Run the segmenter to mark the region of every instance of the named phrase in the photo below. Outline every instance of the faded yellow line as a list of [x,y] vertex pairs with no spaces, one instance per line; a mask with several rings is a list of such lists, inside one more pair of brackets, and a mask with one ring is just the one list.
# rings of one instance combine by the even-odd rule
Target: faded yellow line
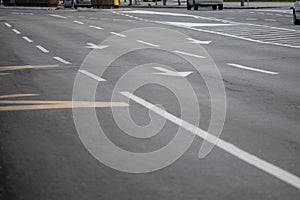
[[60,66],[58,65],[24,65],[22,66],[4,66],[0,67],[0,71],[6,71],[15,70],[30,69],[48,68],[52,68]]
[[28,110],[36,110],[51,109],[55,109],[76,108],[89,108],[114,107],[125,107],[130,106],[126,103],[122,102],[98,102],[78,101],[0,101],[0,104],[32,104],[41,103],[43,104],[31,105],[26,105],[6,106],[0,106],[0,111],[7,111]]
[[11,73],[0,73],[0,76],[9,75],[13,73]]
[[0,99],[10,98],[21,97],[28,97],[35,96],[39,96],[39,94],[11,94],[9,95],[0,95]]

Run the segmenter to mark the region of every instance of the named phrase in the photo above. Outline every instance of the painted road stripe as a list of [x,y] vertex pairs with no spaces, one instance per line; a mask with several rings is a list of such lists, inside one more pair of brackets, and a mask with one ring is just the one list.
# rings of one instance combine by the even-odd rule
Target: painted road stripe
[[142,40],[136,40],[137,42],[143,44],[154,47],[161,47],[158,45],[146,42]]
[[71,63],[59,57],[53,57],[54,59],[65,64],[71,64]]
[[258,168],[259,169],[279,179],[286,183],[291,185],[300,190],[300,178],[295,175],[268,162],[263,160],[262,159],[243,150],[238,147],[215,136],[203,130],[192,124],[181,119],[154,105],[135,95],[128,92],[121,92],[122,95],[152,111],[164,118],[183,128],[188,131],[213,144],[214,144],[221,149],[247,163]]
[[72,22],[83,25],[84,23],[80,21],[75,20]]
[[51,14],[52,17],[55,17],[65,19],[68,17],[60,16],[62,15]]
[[106,80],[100,77],[85,70],[78,70],[79,72],[88,76],[98,81],[106,81]]
[[126,37],[128,36],[118,33],[114,32],[110,32],[111,34],[122,37]]
[[0,95],[0,99],[12,98],[25,97],[39,96],[41,94],[10,94],[8,95]]
[[38,110],[53,109],[57,109],[78,108],[92,108],[111,107],[125,107],[129,106],[127,103],[123,102],[99,102],[79,101],[44,101],[38,100],[34,101],[26,100],[16,100],[14,101],[0,100],[0,105],[3,104],[20,104],[18,105],[0,106],[0,111],[10,111],[31,110]]
[[8,27],[13,27],[8,23],[3,23]]
[[3,76],[13,74],[11,73],[0,73],[0,76]]
[[48,53],[49,51],[43,47],[39,45],[35,46],[40,50],[45,53]]
[[189,56],[199,58],[205,58],[205,57],[198,55],[193,54],[185,52],[179,51],[175,50],[177,51],[172,51],[175,53]]
[[26,41],[30,43],[34,42],[29,38],[26,36],[21,37]]
[[88,27],[100,30],[103,29],[103,28],[96,26],[91,25]]
[[273,75],[279,74],[278,72],[274,72],[266,70],[259,69],[255,68],[248,67],[241,65],[232,63],[228,63],[227,65],[243,69],[254,71]]
[[25,65],[21,66],[0,66],[0,71],[6,71],[17,70],[30,69],[34,69],[49,68],[58,67],[58,65]]
[[264,21],[276,22],[278,20],[272,19],[264,19]]
[[21,32],[16,29],[13,29],[11,30],[17,34],[21,34]]

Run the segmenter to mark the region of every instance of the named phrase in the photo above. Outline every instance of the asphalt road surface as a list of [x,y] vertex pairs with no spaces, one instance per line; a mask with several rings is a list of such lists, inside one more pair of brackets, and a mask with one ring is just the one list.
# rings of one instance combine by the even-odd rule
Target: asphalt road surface
[[[89,10],[44,10],[0,9],[0,159],[0,199],[16,200],[21,199],[35,200],[72,199],[88,200],[95,199],[120,200],[127,199],[181,199],[300,199],[300,189],[300,26],[293,25],[291,11],[283,9],[265,10],[234,10],[214,11],[203,9],[199,11],[188,11],[184,9],[150,9]],[[132,155],[153,152],[176,140],[176,146],[168,153],[155,159],[155,156],[135,162]],[[209,153],[199,160],[199,149],[213,139],[218,135],[220,139]],[[107,144],[107,139],[124,150],[125,154],[119,154]],[[106,137],[97,137],[97,124],[101,126]],[[222,129],[220,137],[214,130]],[[212,118],[216,120],[210,132]],[[173,162],[165,163],[179,155]]]

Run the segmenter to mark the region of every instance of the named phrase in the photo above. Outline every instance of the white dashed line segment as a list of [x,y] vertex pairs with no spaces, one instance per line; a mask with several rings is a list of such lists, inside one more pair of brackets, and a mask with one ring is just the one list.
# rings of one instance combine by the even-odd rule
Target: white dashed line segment
[[172,51],[175,53],[189,56],[199,58],[206,58],[203,56],[197,55],[189,53],[176,50],[177,51]]
[[65,64],[71,64],[71,63],[59,57],[53,57],[54,59]]
[[21,34],[21,32],[16,29],[13,29],[11,30],[17,34]]
[[8,23],[3,23],[6,25],[4,26],[11,27],[13,26]]
[[88,76],[91,78],[92,78],[100,82],[101,81],[106,81],[106,80],[100,77],[85,70],[79,70],[79,72]]
[[119,92],[124,96],[128,98],[150,110],[173,123],[177,125],[207,141],[215,145],[226,152],[251,165],[279,179],[286,183],[291,185],[300,190],[300,178],[295,175],[264,160],[243,150],[238,147],[211,134],[190,123],[183,120],[168,112],[137,96],[131,93],[127,92]]
[[39,45],[35,46],[41,51],[44,53],[48,53],[49,51],[43,47]]
[[118,33],[114,32],[110,32],[111,34],[121,37],[126,37],[128,36]]
[[161,47],[158,45],[146,42],[142,40],[137,40],[137,42],[143,44],[154,47]]
[[278,72],[274,72],[266,70],[259,69],[245,66],[237,64],[232,63],[228,63],[227,65],[238,68],[243,69],[249,70],[252,71],[260,72],[262,73],[274,75],[279,74]]
[[21,37],[26,41],[30,43],[34,42],[29,38],[26,36]]
[[91,25],[88,27],[100,30],[103,29],[103,28],[96,26]]
[[64,19],[66,19],[68,18],[60,15],[52,14],[50,16]]
[[78,24],[83,25],[84,23],[80,21],[74,20],[73,22]]

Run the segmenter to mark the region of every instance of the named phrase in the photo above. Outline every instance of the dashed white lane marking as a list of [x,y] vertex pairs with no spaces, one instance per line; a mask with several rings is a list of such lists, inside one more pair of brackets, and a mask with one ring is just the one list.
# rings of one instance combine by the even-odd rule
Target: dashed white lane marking
[[73,22],[78,24],[83,25],[84,23],[80,21],[74,20]]
[[104,49],[108,47],[108,45],[104,45],[100,46],[93,43],[86,43],[86,44],[85,48],[94,49],[100,49],[98,50]]
[[276,16],[282,16],[282,14],[276,14]]
[[39,45],[35,46],[44,53],[48,53],[49,51],[43,47]]
[[85,70],[78,70],[79,72],[88,76],[98,81],[106,81],[106,80],[98,76],[96,76],[96,75],[89,72]]
[[189,56],[199,58],[206,58],[203,56],[197,55],[189,53],[176,50],[172,52],[174,52],[175,53]]
[[272,19],[264,19],[264,21],[276,22],[278,20]]
[[118,33],[114,32],[110,32],[111,34],[121,37],[126,37],[128,36]]
[[21,37],[26,41],[30,43],[34,42],[29,38],[26,36]]
[[3,23],[8,27],[12,27],[13,26],[8,23]]
[[21,32],[16,29],[13,29],[11,30],[17,34],[21,34]]
[[196,44],[209,44],[213,41],[202,41],[191,38],[185,38],[190,41],[187,43]]
[[97,26],[91,25],[88,27],[93,28],[98,30],[102,30],[103,28]]
[[256,18],[246,18],[246,20],[250,21],[254,21],[258,19]]
[[143,44],[154,47],[161,47],[158,45],[146,42],[142,40],[136,40],[137,42]]
[[154,73],[156,74],[169,76],[182,77],[186,77],[190,75],[190,74],[194,72],[192,71],[183,71],[185,72],[172,71],[162,67],[154,67],[152,68],[158,71],[160,71],[160,73]]
[[59,15],[53,14],[50,15],[50,16],[64,19],[67,19],[67,17]]
[[237,64],[231,63],[226,64],[233,67],[249,70],[252,71],[260,72],[262,73],[274,75],[279,74],[278,72],[274,72],[266,70],[259,69],[245,66]]
[[65,64],[71,64],[71,63],[59,57],[53,57],[54,59]]
[[264,160],[241,149],[240,148],[209,133],[190,123],[183,120],[168,112],[137,96],[129,92],[120,92],[122,95],[152,111],[164,118],[177,125],[207,141],[215,145],[226,152],[251,165],[279,179],[286,183],[291,185],[300,190],[300,178],[295,175]]
[[98,18],[94,17],[89,17],[89,19],[96,20]]
[[78,16],[78,18],[84,19],[86,17],[84,16]]

